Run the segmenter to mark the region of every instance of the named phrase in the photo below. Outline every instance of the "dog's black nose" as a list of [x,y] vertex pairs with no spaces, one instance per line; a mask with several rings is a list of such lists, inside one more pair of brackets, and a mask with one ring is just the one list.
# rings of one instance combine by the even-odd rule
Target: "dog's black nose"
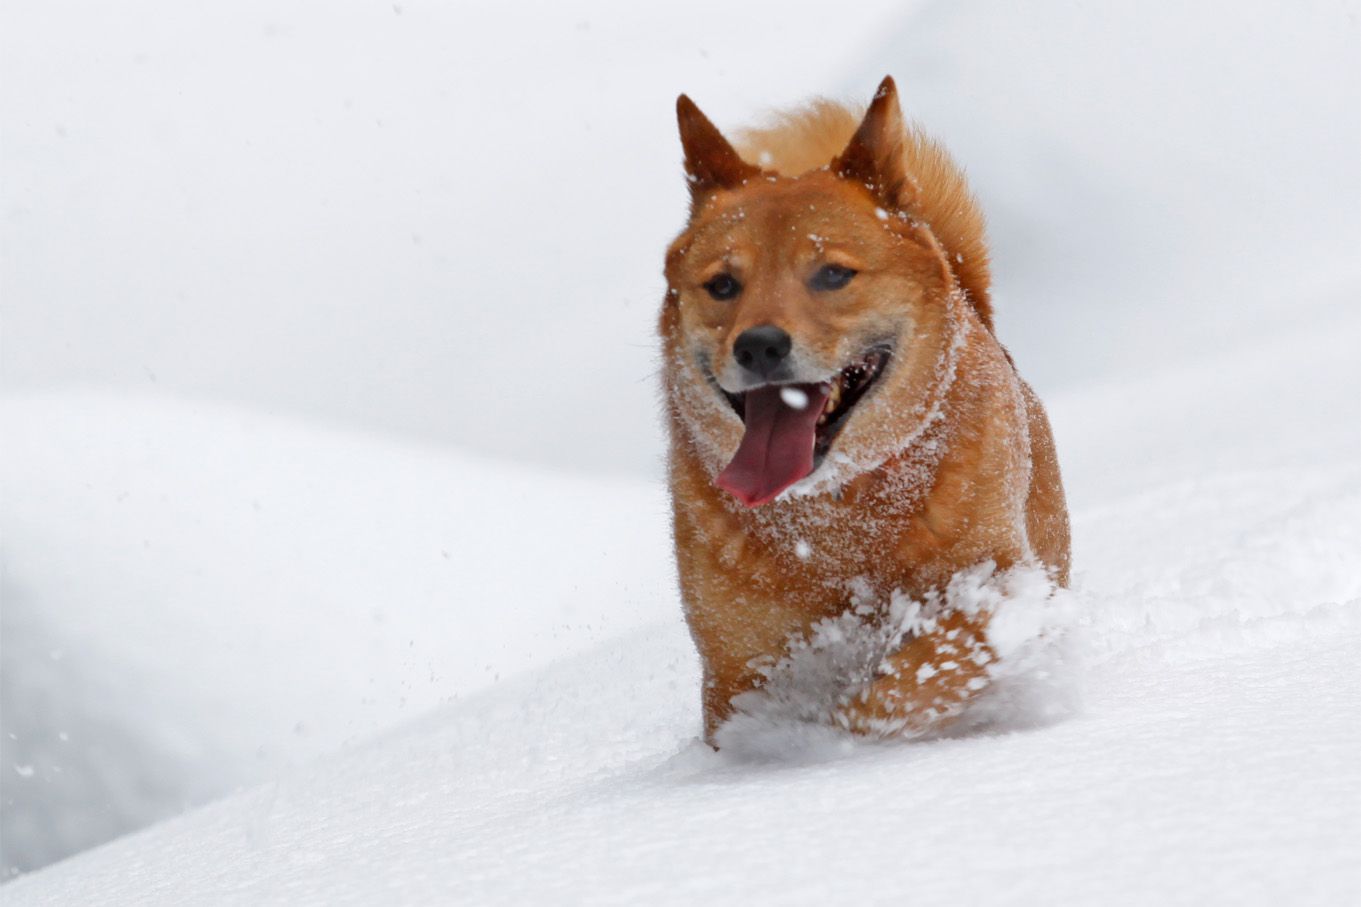
[[792,340],[789,334],[780,328],[773,325],[761,325],[747,330],[738,336],[734,344],[733,356],[741,367],[763,378],[768,378],[790,353],[792,346]]

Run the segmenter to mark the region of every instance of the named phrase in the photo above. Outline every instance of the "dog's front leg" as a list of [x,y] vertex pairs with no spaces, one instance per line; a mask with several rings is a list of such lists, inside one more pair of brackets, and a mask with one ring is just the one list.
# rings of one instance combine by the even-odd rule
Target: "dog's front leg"
[[[806,612],[771,601],[760,601],[749,595],[725,600],[721,595],[730,591],[715,583],[718,605],[714,607],[714,599],[692,601],[687,610],[689,624],[703,663],[702,707],[706,742],[715,745],[715,731],[734,713],[733,698],[763,687],[766,679],[763,669],[785,654],[790,639],[806,636],[812,620]],[[728,601],[742,601],[742,608],[733,608]]]
[[724,638],[717,644],[701,648],[704,663],[702,701],[705,741],[716,747],[715,733],[734,713],[733,701],[737,696],[761,688],[766,678],[758,666],[771,660],[771,653],[781,653],[790,637],[797,629],[771,633],[762,645],[754,645],[751,640]]
[[916,736],[948,726],[960,716],[970,701],[990,686],[990,666],[997,656],[985,639],[989,614],[981,611],[970,616],[955,610],[936,618],[885,659],[875,677],[858,690],[836,711],[836,719],[854,732],[875,737]]

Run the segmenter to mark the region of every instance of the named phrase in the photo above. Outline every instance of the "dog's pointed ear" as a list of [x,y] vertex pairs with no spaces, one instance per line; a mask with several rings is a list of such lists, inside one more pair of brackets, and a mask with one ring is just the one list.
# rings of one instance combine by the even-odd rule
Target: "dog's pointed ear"
[[743,161],[734,148],[705,115],[685,94],[677,98],[677,113],[680,136],[684,153],[684,163],[693,201],[698,202],[700,198],[715,189],[736,187],[761,172],[758,168]]
[[902,154],[905,137],[905,126],[894,81],[891,76],[886,76],[880,85],[859,126],[845,149],[831,164],[832,171],[843,178],[865,184],[876,197],[891,208],[902,208],[909,202],[912,186]]

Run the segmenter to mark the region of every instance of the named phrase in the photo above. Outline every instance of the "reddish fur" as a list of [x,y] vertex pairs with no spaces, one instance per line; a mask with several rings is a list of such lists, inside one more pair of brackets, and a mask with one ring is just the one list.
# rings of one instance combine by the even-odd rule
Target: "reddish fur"
[[[986,326],[991,329],[990,273],[984,216],[964,177],[964,173],[941,145],[911,124],[903,124],[901,153],[905,170],[911,177],[910,193],[899,205],[929,226],[946,253],[947,262]],[[775,115],[768,126],[740,130],[734,148],[747,163],[786,176],[798,176],[830,164],[845,148],[866,112],[825,99],[815,99],[801,108]]]
[[[892,81],[887,79],[863,120],[825,101],[786,117],[774,128],[745,133],[743,158],[686,98],[678,105],[694,202],[690,223],[667,252],[668,291],[661,316],[670,440],[670,474],[678,571],[687,619],[704,665],[704,714],[708,738],[731,713],[733,697],[762,683],[754,664],[780,656],[817,621],[845,610],[852,576],[882,600],[896,589],[918,598],[942,586],[958,571],[990,559],[1002,568],[1036,557],[1067,582],[1068,522],[1056,456],[1043,408],[992,334],[982,219],[958,171],[936,144],[903,126]],[[736,448],[743,427],[703,370],[728,362],[736,335],[757,324],[776,324],[789,332],[801,353],[828,371],[839,369],[872,339],[891,331],[897,340],[893,361],[871,396],[857,406],[832,447],[851,464],[819,490],[747,510],[712,484],[716,474]],[[974,667],[918,684],[916,668],[937,654],[944,635],[912,637],[890,659],[896,671],[870,682],[843,718],[857,731],[872,732],[878,719],[895,716],[910,729],[925,724],[928,704],[944,695],[966,700],[982,670]],[[826,261],[856,269],[855,280],[832,296],[810,292],[806,275]],[[944,620],[938,633],[976,639],[984,652],[987,615],[955,615]],[[702,287],[719,269],[740,274],[745,289],[735,302],[714,302]],[[795,539],[815,552],[810,558],[795,555]]]

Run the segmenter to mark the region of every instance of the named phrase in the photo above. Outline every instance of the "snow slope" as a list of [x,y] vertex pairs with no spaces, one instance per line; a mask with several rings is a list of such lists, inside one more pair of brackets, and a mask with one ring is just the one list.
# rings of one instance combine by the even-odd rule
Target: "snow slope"
[[919,903],[1348,903],[1355,898],[1358,686],[1347,681],[1359,635],[1333,616],[1301,619],[1271,643],[1236,647],[1217,655],[1134,657],[1089,690],[1089,716],[1040,731],[910,746],[854,748],[839,758],[776,765],[731,762],[686,739],[693,728],[695,668],[680,630],[633,634],[607,650],[408,728],[406,732],[19,881],[6,888],[11,903],[611,903],[775,900],[796,903],[913,901]]
[[392,733],[284,772],[271,782],[9,884],[10,903],[355,902],[689,901],[748,902],[756,896],[811,904],[845,899],[1020,903],[1345,903],[1361,894],[1354,855],[1361,840],[1361,568],[1361,429],[1359,280],[1333,298],[1302,302],[1308,321],[1155,375],[1053,398],[1051,405],[1075,510],[1076,595],[1085,615],[1064,684],[1042,695],[1082,700],[1078,714],[1049,724],[993,727],[970,736],[908,745],[858,745],[818,729],[791,729],[788,752],[775,762],[712,753],[697,742],[697,664],[683,628],[671,614],[460,702],[443,704]]
[[0,403],[6,438],[2,479],[3,729],[5,866],[33,868],[262,778],[438,704],[636,625],[640,617],[675,611],[664,492],[653,483],[623,479],[607,484],[302,425],[250,412],[164,399],[70,392],[15,396]]

